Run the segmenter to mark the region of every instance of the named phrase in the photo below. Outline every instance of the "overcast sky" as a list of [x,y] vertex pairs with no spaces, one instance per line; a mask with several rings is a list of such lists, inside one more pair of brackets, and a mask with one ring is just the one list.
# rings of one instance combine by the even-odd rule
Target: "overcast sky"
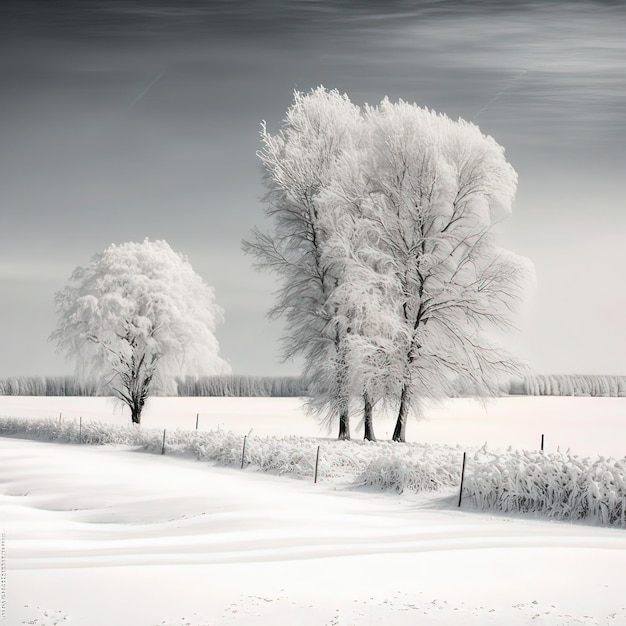
[[56,325],[53,294],[64,286],[72,270],[111,243],[161,238],[188,257],[195,270],[215,289],[218,302],[226,309],[226,323],[217,330],[222,354],[237,373],[266,374],[297,373],[297,365],[280,363],[278,339],[282,325],[264,318],[273,301],[273,278],[255,272],[240,246],[254,225],[265,227],[258,157],[260,121],[276,130],[296,90],[306,91],[320,84],[346,92],[355,103],[377,103],[386,95],[474,121],[504,147],[520,178],[513,215],[500,230],[501,245],[533,260],[538,276],[513,346],[537,373],[626,373],[626,2],[513,2],[509,0],[364,0],[78,1],[37,2],[4,0],[0,12],[0,376],[67,373],[73,368],[56,355],[47,338]]

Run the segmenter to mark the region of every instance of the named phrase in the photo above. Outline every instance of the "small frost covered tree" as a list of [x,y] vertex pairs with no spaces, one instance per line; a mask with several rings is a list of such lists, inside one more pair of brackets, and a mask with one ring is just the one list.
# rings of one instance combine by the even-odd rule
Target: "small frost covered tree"
[[114,244],[94,256],[86,267],[76,267],[70,278],[70,284],[54,296],[59,319],[57,327],[50,337],[59,351],[76,360],[77,372],[81,378],[96,381],[102,391],[111,392],[130,408],[133,423],[139,424],[146,399],[153,393],[176,394],[175,377],[230,373],[230,366],[218,356],[219,346],[214,334],[216,324],[223,319],[223,311],[215,302],[213,289],[204,283],[184,256],[173,251],[165,241],[146,241],[142,243]]

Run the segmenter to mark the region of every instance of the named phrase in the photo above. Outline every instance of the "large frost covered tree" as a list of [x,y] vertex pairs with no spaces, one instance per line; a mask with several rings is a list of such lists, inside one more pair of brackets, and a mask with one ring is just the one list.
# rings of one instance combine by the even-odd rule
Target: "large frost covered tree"
[[282,348],[286,359],[302,355],[314,397],[328,398],[330,410],[335,410],[339,417],[339,439],[349,438],[349,390],[344,338],[347,330],[344,326],[337,324],[330,298],[339,281],[324,258],[328,238],[332,230],[331,215],[322,201],[324,193],[335,177],[334,169],[340,156],[355,139],[360,121],[360,110],[343,95],[320,87],[308,94],[296,93],[279,133],[272,135],[263,123],[261,132],[262,150],[258,153],[264,169],[267,215],[272,221],[273,231],[268,234],[256,230],[252,240],[244,243],[244,250],[256,256],[258,267],[276,272],[282,282],[271,316],[285,316],[287,329]]
[[498,346],[490,330],[508,328],[525,271],[524,261],[494,245],[493,226],[510,211],[518,177],[498,144],[469,122],[455,120],[412,104],[384,100],[378,106],[359,109],[347,97],[320,87],[307,94],[297,93],[279,134],[272,137],[263,126],[261,159],[264,165],[268,207],[273,229],[269,234],[258,234],[248,249],[257,255],[260,267],[276,270],[282,281],[275,313],[287,315],[286,357],[301,354],[313,384],[311,405],[319,411],[325,408],[339,415],[340,438],[349,438],[350,407],[364,407],[365,437],[373,440],[372,410],[379,400],[398,411],[393,440],[405,441],[408,414],[419,413],[424,399],[450,396],[460,385],[480,396],[495,393],[504,376],[516,371],[517,363]]
[[481,396],[496,393],[504,377],[518,371],[516,361],[497,345],[492,330],[508,328],[527,268],[525,261],[495,246],[493,228],[496,222],[510,212],[518,175],[504,157],[504,149],[473,124],[450,118],[405,102],[392,103],[385,99],[378,107],[365,109],[367,133],[359,167],[364,184],[360,196],[350,198],[361,206],[360,227],[369,232],[368,241],[374,241],[382,260],[377,261],[396,286],[387,290],[391,297],[379,312],[393,319],[391,351],[387,353],[388,369],[378,371],[383,378],[391,375],[399,388],[398,411],[393,440],[404,442],[407,418],[411,409],[419,413],[422,399],[449,397],[460,384]]
[[67,286],[54,296],[59,319],[57,327],[50,338],[65,355],[76,360],[78,376],[97,382],[102,391],[111,392],[130,408],[133,423],[139,424],[146,399],[155,392],[175,394],[174,377],[230,373],[230,366],[218,356],[219,346],[214,334],[215,326],[223,318],[223,311],[215,302],[213,289],[204,283],[184,256],[175,252],[165,241],[146,241],[139,243],[114,244],[94,256],[87,266],[75,268]]

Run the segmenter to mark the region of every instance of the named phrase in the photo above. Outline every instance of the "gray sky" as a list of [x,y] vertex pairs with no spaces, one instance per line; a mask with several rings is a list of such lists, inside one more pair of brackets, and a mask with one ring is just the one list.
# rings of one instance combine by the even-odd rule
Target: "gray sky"
[[624,189],[626,150],[626,5],[622,2],[519,2],[487,0],[354,0],[89,1],[5,2],[0,10],[0,343],[0,376],[66,373],[72,371],[46,340],[55,325],[53,294],[64,286],[72,270],[112,242],[164,239],[188,256],[195,270],[216,289],[217,301],[226,309],[226,323],[217,330],[222,354],[237,373],[267,374],[297,373],[297,366],[279,362],[280,323],[265,320],[275,286],[271,277],[254,271],[240,244],[254,225],[264,227],[261,178],[257,157],[259,124],[264,119],[276,130],[295,89],[306,91],[320,84],[346,92],[357,104],[399,98],[473,121],[503,145],[520,178],[513,215],[501,229],[501,244],[533,260],[538,278],[512,344],[538,373],[626,373],[626,204]]

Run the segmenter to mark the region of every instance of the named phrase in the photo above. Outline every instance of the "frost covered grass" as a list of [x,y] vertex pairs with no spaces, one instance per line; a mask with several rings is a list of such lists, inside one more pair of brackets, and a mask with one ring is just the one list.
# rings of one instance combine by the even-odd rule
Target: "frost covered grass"
[[[354,487],[378,488],[385,491],[422,493],[459,487],[462,453],[461,447],[432,444],[397,444],[390,442],[360,442],[332,441],[309,437],[246,435],[244,453],[244,436],[222,429],[203,431],[177,429],[165,431],[165,450],[168,454],[187,455],[200,461],[236,467],[244,466],[279,475],[288,475],[301,479],[313,479],[318,446],[320,450],[318,478],[327,482],[342,482]],[[463,493],[465,500],[480,509],[545,515],[553,519],[589,521],[603,525],[626,526],[626,458],[619,460],[608,457],[591,458],[568,454],[513,450],[491,451],[485,446],[472,452],[466,468]],[[86,444],[127,446],[157,454],[163,451],[163,430],[116,425],[95,421],[10,418],[0,419],[0,434],[32,439]]]
[[[245,454],[243,436],[222,429],[203,431],[175,429],[165,432],[165,451],[169,454],[190,455],[198,460],[228,466],[240,466],[243,458],[244,465],[274,474],[305,478],[313,478],[318,445],[321,449],[318,472],[318,478],[333,481],[350,481],[357,486],[376,486],[385,490],[432,491],[458,484],[459,465],[462,454],[459,449],[441,445],[411,444],[399,446],[390,442],[357,442],[331,441],[297,436],[277,437],[245,436]],[[3,417],[0,421],[0,434],[38,440],[97,445],[114,445],[134,447],[152,453],[162,453],[164,430],[132,426],[114,425],[97,421],[59,420],[50,418],[34,419]]]
[[464,494],[470,497],[477,507],[507,512],[540,513],[555,519],[572,520],[589,520],[605,525],[626,526],[626,458],[619,460],[604,457],[592,458],[560,453],[550,453],[508,450],[504,452],[491,452],[483,448],[474,454],[468,465],[464,486]]

